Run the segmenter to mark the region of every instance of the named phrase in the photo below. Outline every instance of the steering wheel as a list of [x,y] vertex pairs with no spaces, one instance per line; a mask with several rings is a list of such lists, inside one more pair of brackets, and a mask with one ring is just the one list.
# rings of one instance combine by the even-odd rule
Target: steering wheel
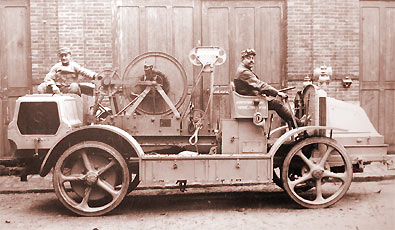
[[[122,82],[120,77],[116,70],[104,70],[99,72],[97,76],[101,76],[95,78],[94,82],[95,86],[95,93],[94,91],[95,98],[95,102],[93,110],[93,114],[95,115],[100,106],[109,107],[111,108],[113,114],[119,110],[119,101],[115,101],[116,94],[122,92]],[[109,99],[109,104],[102,105],[103,99],[107,96]]]

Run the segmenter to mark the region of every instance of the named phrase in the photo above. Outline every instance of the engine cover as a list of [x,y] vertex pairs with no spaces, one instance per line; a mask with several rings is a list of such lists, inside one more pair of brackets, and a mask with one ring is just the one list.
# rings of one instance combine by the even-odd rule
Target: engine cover
[[60,95],[40,94],[33,95],[29,95],[18,98],[16,102],[14,116],[8,127],[8,139],[16,144],[17,149],[35,149],[35,142],[39,144],[38,148],[50,148],[63,136],[73,128],[79,127],[83,124],[82,101],[80,97],[76,95]]

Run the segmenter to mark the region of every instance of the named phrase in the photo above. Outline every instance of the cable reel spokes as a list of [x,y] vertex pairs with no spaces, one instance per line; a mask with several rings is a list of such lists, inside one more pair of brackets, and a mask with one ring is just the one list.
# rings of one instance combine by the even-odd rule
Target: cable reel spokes
[[123,78],[123,82],[124,96],[128,99],[129,103],[121,112],[157,115],[165,115],[173,113],[177,117],[181,117],[178,110],[183,103],[187,95],[187,78],[186,73],[181,64],[173,57],[165,53],[159,52],[147,52],[135,58],[126,68]]

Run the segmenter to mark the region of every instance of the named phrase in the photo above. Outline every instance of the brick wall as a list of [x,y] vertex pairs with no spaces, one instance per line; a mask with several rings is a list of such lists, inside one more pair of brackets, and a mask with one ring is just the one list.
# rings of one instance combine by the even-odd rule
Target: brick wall
[[[336,83],[331,83],[332,90],[328,95],[347,101],[358,101],[358,87],[353,86],[346,90],[342,89],[339,79],[349,76],[358,81],[359,73],[359,0],[285,0],[287,24],[286,26],[287,40],[286,76],[290,85],[297,84],[307,75],[312,76],[313,69],[324,64],[333,68],[333,74],[332,79],[338,79]],[[32,63],[33,83],[39,84],[52,65],[57,62],[56,52],[59,46],[68,46],[72,48],[73,59],[85,67],[97,71],[105,69],[112,69],[112,0],[30,0],[31,13]]]
[[112,27],[111,23],[112,19],[112,0],[31,0],[30,5],[32,64],[32,75],[33,81],[36,85],[41,82],[51,67],[58,61],[57,54],[58,47],[67,46],[71,48],[73,59],[81,65],[95,71],[100,71],[106,69],[112,69]]
[[[328,95],[329,96],[333,98],[355,104],[360,104],[359,99],[359,81],[354,79],[352,85],[348,88],[344,88],[341,80],[340,80],[335,79],[330,81],[330,82],[325,90]],[[287,92],[290,96],[290,97],[291,102],[295,98],[296,92],[302,90],[303,86],[303,85],[302,81],[297,80],[293,80],[288,82],[288,87],[296,87],[296,88]]]
[[[312,76],[314,68],[320,67],[322,65],[331,66],[333,70],[332,82],[330,83],[328,95],[342,100],[358,102],[359,98],[359,86],[358,82],[359,72],[359,0],[286,0],[287,14],[287,49],[286,72],[289,85],[295,84],[300,86],[300,81],[307,75]],[[349,76],[354,79],[353,85],[347,89],[342,88],[341,79],[346,76]]]

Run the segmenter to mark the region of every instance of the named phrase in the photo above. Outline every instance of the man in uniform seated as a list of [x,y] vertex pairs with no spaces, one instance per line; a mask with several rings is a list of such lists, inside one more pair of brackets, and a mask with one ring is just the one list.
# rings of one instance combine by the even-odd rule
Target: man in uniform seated
[[97,73],[82,67],[75,62],[71,60],[71,51],[68,47],[64,47],[59,49],[58,54],[60,61],[54,65],[44,79],[44,82],[39,85],[37,89],[39,93],[73,93],[81,96],[81,90],[80,86],[77,81],[78,81],[79,75],[93,79],[97,77]]
[[[234,81],[235,87],[236,92],[242,95],[252,96],[263,95],[271,96],[275,97],[278,96],[282,98],[286,98],[289,96],[284,93],[279,91],[271,86],[265,82],[261,81],[258,77],[252,70],[255,63],[254,58],[256,55],[255,49],[246,49],[241,52],[241,62],[238,67],[236,73]],[[287,109],[282,101],[276,98],[268,98],[268,108],[271,110],[275,110],[282,119],[288,123],[293,124],[292,116],[291,112]],[[306,119],[304,115],[301,119],[295,118],[298,127],[303,126]]]

